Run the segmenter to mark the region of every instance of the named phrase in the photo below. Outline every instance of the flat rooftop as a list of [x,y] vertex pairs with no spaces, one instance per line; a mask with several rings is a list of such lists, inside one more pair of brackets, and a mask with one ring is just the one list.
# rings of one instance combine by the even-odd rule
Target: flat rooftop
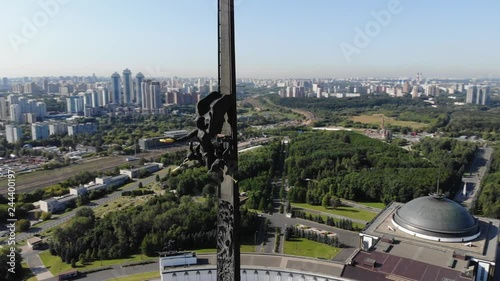
[[[357,266],[346,265],[342,277],[359,280],[379,281],[386,280],[392,280],[405,281],[416,280],[421,281],[438,280],[471,281],[472,279],[461,272],[463,268],[455,264],[454,268],[442,267],[432,264],[401,257],[395,255],[387,254],[377,251],[369,253],[365,252],[359,252],[353,259]],[[375,266],[365,264],[365,259],[371,259],[375,261]]]
[[79,196],[76,195],[69,195],[58,199],[59,202],[61,203],[65,203],[69,201],[74,200]]
[[28,238],[27,243],[33,245],[39,243],[43,242],[41,241],[43,240],[39,237],[34,237],[29,239]]
[[472,246],[468,246],[468,243],[458,242],[460,243],[450,243],[433,241],[413,236],[397,229],[392,223],[392,215],[404,204],[394,202],[381,212],[363,232],[361,235],[365,234],[382,238],[389,239],[393,238],[399,243],[392,246],[390,253],[399,256],[446,267],[449,258],[454,254],[465,256],[466,255],[479,259],[491,262],[495,262],[500,221],[496,219],[478,217],[481,234],[479,237],[471,241]]
[[[255,254],[243,254],[240,255],[240,260],[241,266],[254,266],[276,268],[315,273],[336,277],[340,277],[341,274],[344,267],[343,263],[334,262],[330,261],[311,258],[307,258],[295,256],[281,255]],[[190,268],[196,268],[197,266],[216,265],[216,254],[198,254],[198,265],[190,266]]]
[[93,185],[87,188],[87,191],[91,192],[90,191],[102,188],[104,188],[108,185],[104,184],[96,184],[98,185]]

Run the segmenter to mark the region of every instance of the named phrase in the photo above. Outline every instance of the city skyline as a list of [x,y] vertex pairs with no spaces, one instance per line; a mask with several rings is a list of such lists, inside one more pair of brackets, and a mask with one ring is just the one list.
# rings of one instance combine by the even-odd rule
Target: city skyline
[[[313,4],[302,0],[287,1],[287,5],[257,1],[240,0],[235,2],[237,66],[238,77],[266,78],[310,77],[414,77],[416,72],[423,72],[426,77],[483,78],[500,78],[500,56],[495,56],[495,51],[500,45],[500,39],[493,36],[500,21],[494,16],[500,5],[494,2],[444,1],[439,2],[400,0],[354,3],[343,1],[317,1]],[[95,1],[41,0],[43,1],[5,2],[0,13],[5,23],[0,26],[0,49],[3,56],[0,71],[2,77],[78,75],[95,75],[110,77],[113,72],[129,68],[133,75],[141,71],[146,77],[215,77],[217,73],[217,0],[197,1],[150,1],[147,6],[136,2],[112,2],[104,6]]]

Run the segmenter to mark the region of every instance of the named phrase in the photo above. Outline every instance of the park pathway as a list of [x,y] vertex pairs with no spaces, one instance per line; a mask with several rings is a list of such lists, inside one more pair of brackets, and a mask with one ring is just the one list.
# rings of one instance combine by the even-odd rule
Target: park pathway
[[37,251],[30,250],[28,246],[23,246],[22,249],[23,253],[23,257],[28,265],[29,268],[39,281],[49,279],[53,277],[53,275],[44,265],[41,260]]

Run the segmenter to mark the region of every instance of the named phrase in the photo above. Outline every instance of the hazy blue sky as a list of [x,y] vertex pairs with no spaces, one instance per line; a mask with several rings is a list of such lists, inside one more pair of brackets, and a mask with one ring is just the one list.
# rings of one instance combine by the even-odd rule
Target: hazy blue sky
[[[400,4],[386,26],[374,25],[373,12],[388,10],[389,0],[342,1],[337,0],[236,0],[236,30],[237,76],[262,78],[297,77],[406,76],[414,76],[416,72],[423,72],[424,76],[473,77],[500,77],[500,16],[500,1],[428,0],[399,0]],[[57,5],[58,10],[44,22],[45,12],[40,3],[60,3],[56,0],[0,0],[0,77],[58,75],[110,75],[127,67],[135,74],[141,70],[146,76],[154,75],[191,77],[196,76],[217,76],[217,17],[216,0],[58,0],[67,3]],[[356,28],[363,29],[372,26],[370,42],[355,42]],[[341,46],[358,49],[350,56],[344,55]],[[26,20],[34,24],[36,32],[27,27]]]

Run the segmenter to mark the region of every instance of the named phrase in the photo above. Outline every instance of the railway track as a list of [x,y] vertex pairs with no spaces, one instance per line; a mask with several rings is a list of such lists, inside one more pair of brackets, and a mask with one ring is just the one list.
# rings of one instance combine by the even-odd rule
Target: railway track
[[[73,164],[69,166],[47,171],[37,171],[30,173],[17,174],[16,181],[16,193],[24,193],[31,192],[35,190],[59,183],[71,177],[79,172],[88,171],[109,171],[120,165],[125,164],[125,157],[121,156],[99,158],[94,158],[86,160],[82,163],[78,164]],[[143,157],[147,159],[159,156],[167,152],[172,152],[186,149],[186,147],[172,147],[165,150],[137,154],[138,159]],[[6,194],[7,190],[7,182],[5,178],[0,181],[0,194]]]

